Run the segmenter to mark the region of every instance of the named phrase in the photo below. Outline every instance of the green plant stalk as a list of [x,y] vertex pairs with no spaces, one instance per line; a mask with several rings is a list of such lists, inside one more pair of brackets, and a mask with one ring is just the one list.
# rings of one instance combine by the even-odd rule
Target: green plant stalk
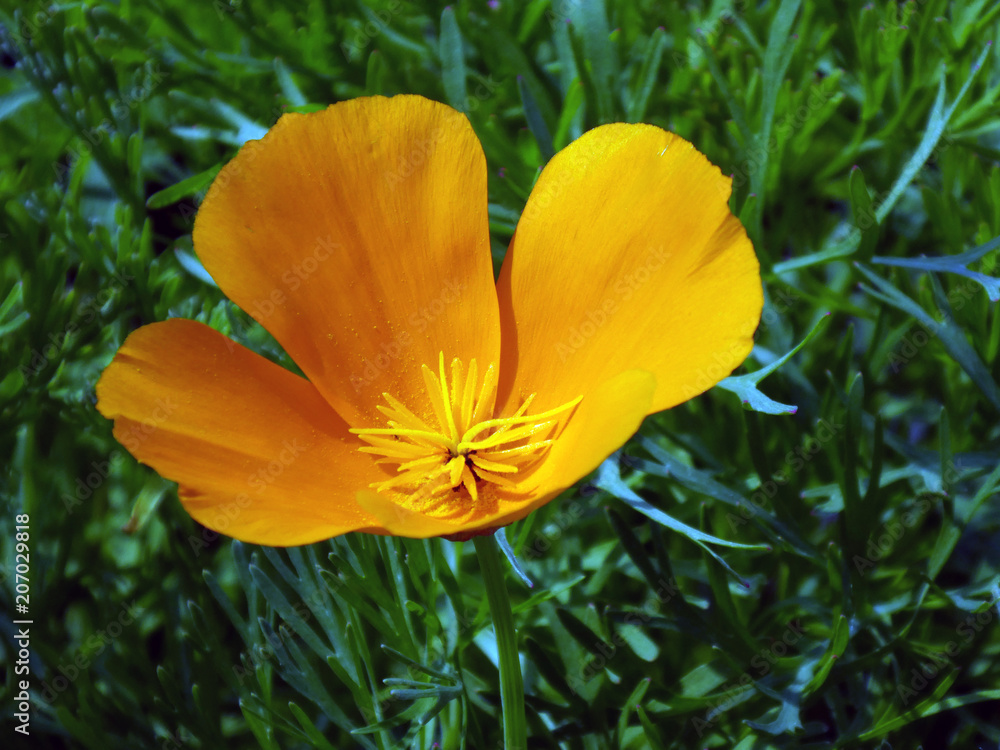
[[526,746],[526,726],[523,685],[512,613],[496,541],[490,535],[473,538],[482,571],[497,641],[504,734],[504,747],[508,750],[524,750]]

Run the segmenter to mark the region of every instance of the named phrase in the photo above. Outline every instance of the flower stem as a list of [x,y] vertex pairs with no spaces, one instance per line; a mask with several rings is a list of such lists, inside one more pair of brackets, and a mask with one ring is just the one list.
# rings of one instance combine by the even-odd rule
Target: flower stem
[[474,542],[482,572],[495,630],[499,661],[501,696],[504,732],[504,746],[506,750],[526,750],[526,725],[522,677],[510,601],[504,580],[504,574],[496,541],[490,536],[476,536]]

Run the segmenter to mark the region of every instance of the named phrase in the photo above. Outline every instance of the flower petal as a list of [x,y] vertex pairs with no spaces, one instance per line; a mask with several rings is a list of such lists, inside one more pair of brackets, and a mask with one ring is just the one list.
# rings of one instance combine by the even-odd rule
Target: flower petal
[[358,491],[356,498],[359,505],[367,513],[377,520],[378,525],[389,535],[420,539],[457,533],[463,530],[463,526],[452,519],[434,517],[410,510],[395,502],[388,495],[368,489]]
[[355,530],[380,531],[377,521],[356,504],[355,491],[382,477],[374,462],[356,450],[357,442],[347,431],[347,425],[308,382],[239,345],[199,322],[174,319],[142,327],[129,336],[97,384],[98,411],[115,420],[114,435],[134,456],[164,476],[180,484],[180,499],[193,518],[211,529],[245,541],[281,546],[305,544]]
[[464,114],[418,96],[360,98],[336,104],[318,113],[284,115],[262,140],[248,142],[217,177],[198,212],[193,240],[200,259],[226,295],[270,331],[322,394],[352,426],[367,426],[380,419],[375,407],[384,391],[409,404],[425,400],[421,365],[436,366],[439,353],[485,364],[499,359],[499,324],[488,234],[486,167],[482,149]]
[[514,504],[487,521],[486,526],[503,526],[522,518],[543,505],[595,469],[611,454],[623,445],[639,428],[644,418],[650,411],[650,405],[657,389],[657,382],[651,373],[638,370],[630,370],[619,374],[591,390],[583,400],[563,431],[554,442],[542,465],[521,487],[531,489],[526,502]]
[[585,397],[537,470],[519,482],[513,490],[504,493],[495,512],[488,515],[476,515],[474,523],[463,523],[452,519],[427,516],[399,506],[383,494],[366,490],[358,493],[358,503],[378,520],[378,524],[394,535],[418,538],[437,536],[470,536],[479,531],[494,529],[517,521],[551,500],[568,487],[598,467],[600,463],[629,439],[640,426],[656,389],[655,378],[648,372],[632,370],[620,374],[596,387]]
[[655,126],[614,124],[592,129],[553,158],[537,181],[516,230],[498,282],[503,345],[499,401],[509,413],[530,393],[538,393],[534,407],[540,410],[568,401],[628,369],[642,369],[654,374],[657,386],[649,411],[665,410],[706,390],[734,370],[749,353],[763,303],[758,261],[742,226],[727,208],[731,182],[688,142]]

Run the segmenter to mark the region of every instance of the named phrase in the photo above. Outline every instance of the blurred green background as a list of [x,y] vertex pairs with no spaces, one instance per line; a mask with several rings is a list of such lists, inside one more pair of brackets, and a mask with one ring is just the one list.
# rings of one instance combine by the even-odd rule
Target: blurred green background
[[[199,200],[220,165],[282,114],[365,94],[419,93],[465,110],[487,153],[494,256],[500,261],[540,165],[585,130],[607,121],[649,122],[680,133],[735,179],[732,205],[759,252],[768,300],[754,352],[738,376],[692,402],[648,419],[639,435],[585,484],[506,531],[534,587],[509,579],[523,660],[532,748],[996,747],[1000,744],[999,473],[1000,282],[995,278],[1000,232],[1000,54],[1000,6],[989,1],[668,3],[559,0],[439,3],[236,0],[41,3],[0,0],[0,494],[0,664],[3,747],[62,748],[500,748],[495,643],[472,545],[353,536],[281,552],[231,542],[197,526],[179,507],[175,487],[129,457],[95,409],[94,383],[124,337],[137,326],[175,316],[199,319],[277,361],[285,361],[271,338],[222,296],[193,255],[190,232]],[[31,738],[16,731],[15,518],[30,517]]]

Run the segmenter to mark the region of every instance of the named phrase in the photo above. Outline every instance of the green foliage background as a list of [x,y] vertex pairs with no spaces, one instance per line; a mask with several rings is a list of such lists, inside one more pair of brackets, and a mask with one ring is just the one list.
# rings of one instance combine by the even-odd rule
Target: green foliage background
[[[492,748],[500,745],[495,644],[472,544],[349,536],[306,548],[277,551],[233,543],[197,527],[181,509],[172,486],[126,455],[94,408],[94,383],[129,330],[171,316],[196,318],[281,361],[274,342],[214,288],[192,253],[190,233],[198,200],[219,166],[285,112],[366,94],[418,93],[464,109],[483,143],[489,164],[493,249],[499,262],[541,164],[580,133],[605,121],[644,121],[681,133],[735,178],[731,206],[746,224],[761,260],[768,300],[748,376],[646,421],[641,433],[588,483],[507,530],[534,588],[509,578],[523,659],[532,747],[582,748],[996,747],[1000,741],[999,469],[1000,286],[993,277],[1000,226],[1000,71],[998,5],[988,0],[818,3],[797,1],[690,4],[566,0],[436,3],[240,0],[188,3],[148,0],[28,3],[1,0],[0,25],[0,406],[2,607],[14,616],[14,515],[30,514],[33,712],[30,745],[15,733],[14,626],[0,622],[0,700],[4,746],[47,748]],[[816,328],[815,335],[786,361],[777,360]]]

